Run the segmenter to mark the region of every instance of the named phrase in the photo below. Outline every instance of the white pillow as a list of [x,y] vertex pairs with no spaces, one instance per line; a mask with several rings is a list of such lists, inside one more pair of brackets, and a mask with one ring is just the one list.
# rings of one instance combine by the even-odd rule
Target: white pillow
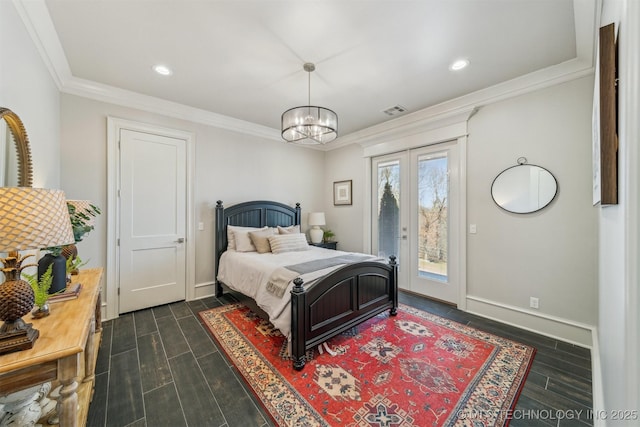
[[266,253],[271,252],[271,248],[267,237],[277,234],[277,230],[274,228],[268,228],[264,230],[252,231],[248,232],[249,237],[254,246],[258,253]]
[[279,235],[280,234],[292,234],[299,233],[301,232],[300,225],[294,225],[286,227],[279,226],[277,227]]
[[259,228],[255,227],[251,227],[237,226],[227,225],[227,237],[228,241],[227,250],[236,250],[236,242],[234,232],[237,231],[243,231],[248,233],[250,231],[254,231],[267,228],[268,227]]
[[255,252],[256,248],[250,238],[248,231],[237,230],[234,231],[236,250],[238,252]]
[[271,251],[275,254],[287,252],[308,250],[309,248],[305,235],[300,233],[294,234],[279,234],[268,237],[269,242],[271,247]]

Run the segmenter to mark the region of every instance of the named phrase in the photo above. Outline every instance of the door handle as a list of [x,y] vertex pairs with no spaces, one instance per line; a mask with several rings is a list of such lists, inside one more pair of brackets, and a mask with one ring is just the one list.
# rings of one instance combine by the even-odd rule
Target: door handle
[[181,237],[182,238],[179,238],[174,242],[179,244],[184,243],[185,239]]

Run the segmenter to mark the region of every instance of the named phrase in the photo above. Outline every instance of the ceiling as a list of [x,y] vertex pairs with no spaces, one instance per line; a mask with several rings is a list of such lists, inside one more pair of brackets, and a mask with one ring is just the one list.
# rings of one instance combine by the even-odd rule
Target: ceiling
[[[255,128],[272,137],[279,134],[281,112],[291,107],[307,104],[309,75],[302,69],[305,62],[315,63],[316,71],[311,74],[311,104],[333,109],[339,116],[339,140],[393,119],[382,111],[399,104],[407,109],[406,115],[542,70],[567,70],[567,64],[592,65],[595,0],[210,0],[21,0],[23,9],[63,91],[125,103],[166,106],[167,111],[197,112],[202,117],[209,115],[236,128]],[[449,68],[453,60],[467,58],[470,66],[456,73]],[[157,75],[151,67],[160,63],[172,68],[172,76]]]

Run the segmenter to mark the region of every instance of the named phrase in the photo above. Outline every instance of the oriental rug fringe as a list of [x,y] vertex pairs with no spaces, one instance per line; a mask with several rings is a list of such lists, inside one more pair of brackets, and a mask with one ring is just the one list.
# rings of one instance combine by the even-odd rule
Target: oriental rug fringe
[[232,304],[199,313],[209,330],[277,425],[285,426],[502,426],[507,424],[529,370],[535,352],[534,348],[401,304],[396,317],[385,312],[307,353],[307,363],[302,371],[295,371],[287,354],[287,343],[279,331],[241,304]]

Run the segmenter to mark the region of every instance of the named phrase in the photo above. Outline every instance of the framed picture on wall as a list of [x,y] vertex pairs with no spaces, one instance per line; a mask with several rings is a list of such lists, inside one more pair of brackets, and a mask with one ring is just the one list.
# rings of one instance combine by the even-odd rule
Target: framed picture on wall
[[344,181],[338,181],[334,182],[333,187],[334,205],[352,205],[352,180],[346,180]]

